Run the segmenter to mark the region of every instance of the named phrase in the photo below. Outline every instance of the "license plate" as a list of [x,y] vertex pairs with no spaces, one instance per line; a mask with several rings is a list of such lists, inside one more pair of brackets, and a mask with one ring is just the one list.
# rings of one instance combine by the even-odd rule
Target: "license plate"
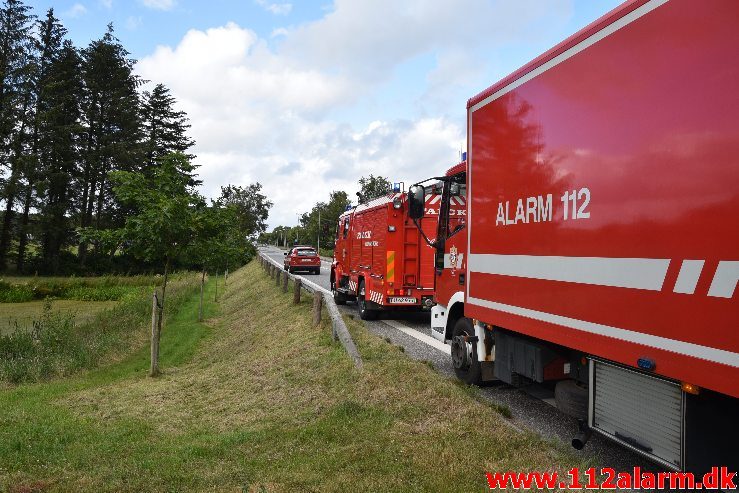
[[302,262],[312,262],[312,260],[310,259],[302,259]]
[[410,297],[390,297],[389,299],[389,303],[394,304],[414,304],[417,302],[416,298]]

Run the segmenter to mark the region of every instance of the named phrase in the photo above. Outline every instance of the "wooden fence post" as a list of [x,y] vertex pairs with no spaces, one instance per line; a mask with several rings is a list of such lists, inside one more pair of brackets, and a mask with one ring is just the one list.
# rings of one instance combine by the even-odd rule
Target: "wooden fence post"
[[151,338],[151,359],[149,377],[156,377],[159,373],[158,359],[159,351],[159,343],[157,319],[158,313],[158,297],[155,289],[152,299],[152,315]]
[[300,302],[301,292],[301,288],[302,282],[300,278],[295,278],[294,283],[293,300],[293,304],[299,304]]
[[205,269],[203,269],[202,272],[200,287],[199,312],[198,310],[198,321],[202,321],[203,319],[203,305],[204,287]]
[[276,286],[280,287],[280,276],[281,274],[280,269],[276,269],[276,277],[275,275],[276,282]]
[[218,270],[216,270],[215,275],[215,296],[214,301],[217,302],[218,300]]
[[285,272],[284,274],[282,288],[283,293],[287,293],[288,289],[288,284],[289,276],[288,272]]
[[322,304],[323,298],[320,292],[317,291],[313,293],[313,325],[316,326],[320,325],[321,320]]

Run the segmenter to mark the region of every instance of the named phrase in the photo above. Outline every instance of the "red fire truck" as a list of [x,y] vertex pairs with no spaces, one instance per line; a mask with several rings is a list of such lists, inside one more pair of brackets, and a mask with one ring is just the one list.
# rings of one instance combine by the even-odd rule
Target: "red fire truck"
[[[739,308],[736,285],[739,278],[739,73],[739,1],[637,0],[629,1],[469,101],[467,167],[459,167],[438,180],[443,186],[435,244],[436,295],[431,324],[435,338],[451,342],[453,365],[458,376],[471,384],[496,379],[516,386],[538,382],[553,387],[557,405],[583,421],[573,444],[582,448],[593,430],[670,468],[702,472],[719,465],[739,470]],[[409,215],[423,222],[425,187],[416,185],[409,190]],[[462,221],[450,214],[454,198],[467,197],[467,212]]]
[[[361,319],[374,319],[380,310],[429,310],[432,304],[434,279],[433,274],[434,250],[423,240],[422,235],[407,215],[407,196],[402,193],[390,193],[387,195],[359,205],[340,216],[337,227],[334,256],[330,277],[331,287],[336,304],[344,304],[349,299],[356,300]],[[428,216],[424,226],[426,233],[435,233],[439,207],[434,205],[440,197],[429,193],[428,205],[423,214]]]

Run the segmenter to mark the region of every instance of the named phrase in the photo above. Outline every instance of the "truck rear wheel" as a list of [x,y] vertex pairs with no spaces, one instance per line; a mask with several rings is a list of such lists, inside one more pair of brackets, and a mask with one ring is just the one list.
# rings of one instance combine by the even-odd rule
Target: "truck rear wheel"
[[359,293],[357,297],[357,304],[359,311],[360,318],[363,320],[375,320],[377,317],[377,313],[375,310],[371,310],[367,308],[365,298],[365,286],[364,281],[360,281],[359,288]]
[[477,356],[477,343],[468,341],[468,339],[474,337],[475,333],[472,322],[469,318],[461,317],[454,326],[451,347],[452,362],[456,376],[462,381],[470,385],[476,385],[480,386],[482,384],[481,365]]

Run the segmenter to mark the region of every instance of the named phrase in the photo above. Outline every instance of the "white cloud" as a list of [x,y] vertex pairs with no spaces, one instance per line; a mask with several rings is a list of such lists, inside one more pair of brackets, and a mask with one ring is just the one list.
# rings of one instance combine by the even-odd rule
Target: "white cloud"
[[143,25],[143,18],[140,16],[129,16],[126,20],[125,25],[126,29],[133,31],[137,30],[139,28]]
[[292,10],[292,4],[288,3],[271,3],[266,0],[255,0],[256,4],[262,7],[266,10],[276,15],[288,15]]
[[400,2],[396,0],[335,0],[333,10],[320,20],[301,26],[294,31],[286,42],[285,51],[307,64],[355,72],[363,77],[375,79],[393,69],[398,64],[424,53],[450,50],[481,51],[511,39],[518,39],[531,23],[546,19],[550,25],[556,25],[570,14],[572,0],[522,0],[514,2],[503,0],[442,0],[434,2],[432,9],[424,0]]
[[98,2],[99,4],[107,9],[111,9],[113,4],[113,0],[98,0]]
[[282,37],[286,37],[289,33],[289,31],[285,28],[274,28],[270,35],[271,38]]
[[79,3],[75,3],[71,8],[64,13],[64,17],[71,18],[77,18],[82,16],[87,13],[87,8],[83,4]]
[[140,0],[145,7],[150,8],[156,10],[162,10],[167,11],[172,9],[176,4],[176,0]]
[[[326,200],[331,190],[345,190],[353,197],[358,177],[372,173],[408,183],[443,172],[457,160],[460,147],[465,141],[465,99],[495,80],[487,80],[490,54],[514,39],[529,39],[531,26],[556,25],[566,19],[570,0],[521,0],[513,3],[494,0],[438,0],[432,9],[419,0],[400,2],[385,0],[337,0],[323,18],[294,28],[275,28],[270,37],[280,38],[275,48],[251,30],[232,23],[212,29],[189,31],[175,47],[161,46],[138,63],[136,70],[145,79],[166,84],[190,117],[205,195],[217,196],[220,185],[260,182],[275,205],[268,220],[271,226],[296,223],[296,213],[306,211],[319,200]],[[407,61],[430,54],[429,70],[414,80],[419,86],[403,87],[408,112],[383,115],[381,92],[396,83],[395,74]]]

